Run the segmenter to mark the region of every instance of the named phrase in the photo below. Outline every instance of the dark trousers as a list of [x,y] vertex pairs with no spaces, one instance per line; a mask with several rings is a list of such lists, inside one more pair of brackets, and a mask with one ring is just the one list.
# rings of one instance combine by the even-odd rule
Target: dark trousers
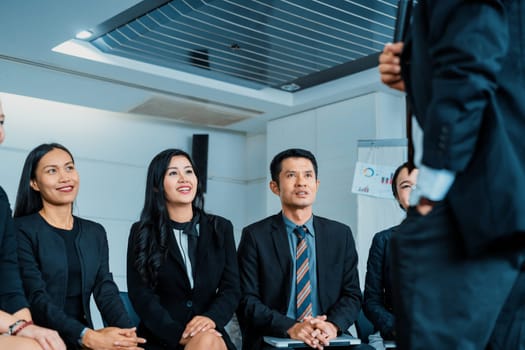
[[449,206],[444,202],[436,205],[427,216],[422,216],[411,208],[405,221],[391,239],[391,257],[394,309],[396,318],[397,346],[401,350],[432,349],[463,350],[502,349],[525,350],[525,273],[524,269],[525,245],[520,242],[507,242],[494,246],[490,251],[476,257],[470,257],[465,254],[462,237],[458,232]]

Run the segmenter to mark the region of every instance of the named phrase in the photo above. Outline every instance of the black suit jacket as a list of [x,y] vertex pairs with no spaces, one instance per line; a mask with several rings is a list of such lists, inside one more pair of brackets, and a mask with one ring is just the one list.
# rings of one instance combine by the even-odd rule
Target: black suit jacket
[[[68,264],[64,241],[44,220],[39,214],[35,213],[27,216],[15,218],[15,225],[18,231],[18,253],[23,283],[35,323],[42,326],[57,330],[67,343],[76,345],[80,334],[85,325],[66,314],[64,308],[67,294]],[[75,221],[79,223],[80,231],[75,242],[80,261],[82,274],[82,300],[84,311],[85,322],[89,327],[93,328],[89,305],[91,295],[92,295],[104,320],[111,326],[130,328],[132,324],[120,298],[118,289],[109,270],[108,257],[108,244],[105,230],[100,224],[74,216]]]
[[366,316],[374,326],[374,330],[379,330],[383,339],[390,340],[394,339],[394,333],[395,318],[393,313],[391,273],[390,250],[389,242],[392,235],[397,230],[397,226],[379,232],[375,234],[369,251],[365,284],[363,306],[363,310]]
[[[260,349],[263,344],[262,336],[288,337],[287,331],[296,321],[286,316],[290,297],[293,264],[284,221],[281,212],[244,228],[238,251],[242,296],[238,312],[238,316],[243,335],[243,349]],[[322,217],[314,216],[313,221],[315,233],[318,289],[320,305],[320,314],[327,314],[328,320],[344,331],[357,319],[361,306],[361,292],[358,279],[357,264],[357,255],[351,230],[348,226]]]
[[7,312],[11,314],[29,306],[25,298],[20,277],[16,249],[17,246],[11,211],[7,196],[3,189],[0,186],[0,282],[0,310]]
[[229,350],[235,348],[224,328],[235,312],[240,298],[240,287],[232,222],[220,217],[203,213],[200,218],[196,268],[193,289],[191,288],[182,257],[175,238],[170,236],[167,258],[158,272],[158,282],[154,290],[142,280],[134,265],[136,259],[133,247],[138,231],[137,223],[132,226],[128,245],[127,276],[129,297],[141,321],[138,328],[138,333],[147,339],[146,349],[174,349],[179,347],[179,341],[188,322],[196,315],[207,316],[215,322],[217,330],[222,333]]
[[504,1],[420,0],[415,8],[412,26],[407,38],[402,58],[404,77],[416,117],[424,132],[423,164],[438,169],[447,169],[457,172],[457,178],[447,197],[459,225],[468,253],[475,254],[490,246],[494,240],[525,231],[525,144],[524,140],[525,120],[525,4],[521,1],[512,0]]

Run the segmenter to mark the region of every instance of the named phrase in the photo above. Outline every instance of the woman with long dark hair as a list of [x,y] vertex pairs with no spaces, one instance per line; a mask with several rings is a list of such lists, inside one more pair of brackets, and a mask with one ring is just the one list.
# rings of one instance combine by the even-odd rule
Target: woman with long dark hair
[[[68,349],[139,349],[137,345],[144,340],[137,338],[128,315],[120,298],[118,289],[109,270],[107,237],[104,229],[100,224],[72,215],[73,204],[78,192],[79,178],[72,155],[63,145],[52,143],[38,146],[30,152],[25,161],[19,185],[14,214],[18,241],[18,253],[23,283],[36,323],[57,330],[65,341]],[[94,331],[89,305],[92,294],[103,318],[111,326]]]
[[[9,202],[6,194],[0,185],[0,306],[0,349],[19,350],[65,350],[65,344],[59,336],[56,331],[36,326],[33,322],[32,316],[22,287],[16,250],[16,240]],[[5,117],[0,100],[0,145],[5,138],[4,126]]]
[[224,328],[233,315],[240,297],[240,288],[232,223],[224,218],[206,213],[203,208],[204,201],[196,169],[189,155],[182,150],[168,149],[155,156],[151,162],[148,169],[144,204],[140,220],[132,226],[128,246],[127,276],[129,297],[141,321],[138,327],[138,334],[147,338],[146,350],[184,349],[224,350],[235,348]]

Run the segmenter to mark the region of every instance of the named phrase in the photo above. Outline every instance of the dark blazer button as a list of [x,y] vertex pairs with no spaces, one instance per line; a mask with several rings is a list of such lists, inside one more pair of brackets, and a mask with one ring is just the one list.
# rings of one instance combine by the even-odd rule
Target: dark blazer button
[[189,300],[186,302],[186,306],[189,308],[191,308],[193,304],[191,300]]

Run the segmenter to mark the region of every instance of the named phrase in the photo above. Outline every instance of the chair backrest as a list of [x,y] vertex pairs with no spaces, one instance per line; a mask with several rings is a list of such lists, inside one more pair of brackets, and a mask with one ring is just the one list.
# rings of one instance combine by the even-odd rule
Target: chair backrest
[[136,326],[139,324],[140,320],[139,316],[138,316],[133,308],[127,292],[121,291],[119,293],[124,305],[127,312],[134,326]]

